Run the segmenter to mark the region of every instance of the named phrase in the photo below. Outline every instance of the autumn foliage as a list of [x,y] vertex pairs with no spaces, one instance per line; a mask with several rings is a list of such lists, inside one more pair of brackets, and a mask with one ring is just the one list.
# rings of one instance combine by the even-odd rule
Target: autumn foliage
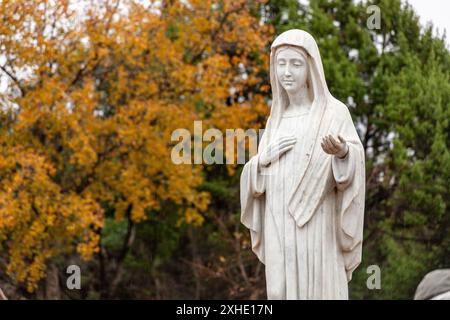
[[117,222],[125,220],[131,226],[147,219],[150,212],[164,220],[167,207],[178,212],[178,224],[201,225],[210,199],[209,193],[198,188],[203,181],[202,166],[174,165],[170,158],[172,130],[179,128],[191,129],[194,120],[203,120],[205,127],[213,125],[219,129],[248,127],[267,112],[267,80],[264,71],[268,65],[267,45],[272,31],[268,25],[261,24],[256,14],[262,2],[258,1],[110,1],[45,1],[4,0],[0,2],[0,71],[2,82],[7,85],[0,93],[0,249],[8,256],[6,274],[19,283],[25,283],[29,291],[33,291],[45,275],[47,262],[56,257],[76,251],[84,259],[90,259],[101,252],[102,229],[108,217]]
[[[347,105],[366,152],[366,187],[363,258],[349,286],[350,299],[411,299],[421,278],[429,271],[450,266],[450,134],[450,54],[445,36],[439,36],[432,25],[423,26],[413,8],[401,0],[354,1],[350,0],[26,0],[0,0],[0,289],[8,298],[47,299],[266,299],[264,267],[252,252],[249,232],[240,222],[239,176],[242,165],[174,164],[170,156],[181,141],[171,141],[174,129],[188,129],[194,139],[194,121],[201,121],[204,134],[207,129],[259,129],[266,123],[270,102],[268,66],[269,46],[276,34],[295,27],[310,32],[318,43],[330,92]],[[68,290],[66,268],[75,263],[81,271],[81,290]],[[367,289],[368,267],[376,264],[381,267],[382,290]],[[381,28],[369,29],[367,24],[373,3],[381,9]],[[224,153],[228,161],[230,147],[225,138]]]

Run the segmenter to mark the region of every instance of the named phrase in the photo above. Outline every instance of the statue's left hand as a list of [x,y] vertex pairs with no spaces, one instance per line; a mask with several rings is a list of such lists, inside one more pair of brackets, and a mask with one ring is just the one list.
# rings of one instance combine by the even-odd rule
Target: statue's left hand
[[338,135],[338,139],[335,138],[330,134],[322,138],[321,146],[324,151],[325,152],[332,155],[335,155],[340,158],[344,158],[347,155],[349,148],[347,144],[345,139],[340,135]]

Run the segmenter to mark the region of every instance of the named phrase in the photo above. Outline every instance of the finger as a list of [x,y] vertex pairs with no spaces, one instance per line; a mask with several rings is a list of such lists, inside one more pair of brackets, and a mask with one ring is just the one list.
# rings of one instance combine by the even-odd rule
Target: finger
[[333,142],[334,139],[332,135],[328,135],[328,140],[327,140],[329,144],[331,149],[336,153],[337,152],[339,152],[340,148],[340,146],[338,142],[336,140],[337,145],[336,146]]
[[329,151],[327,146],[326,143],[326,139],[324,138],[322,138],[321,145],[324,150],[324,151],[328,153],[328,151]]
[[282,138],[278,138],[275,140],[270,144],[270,148],[274,149],[276,148],[282,143],[286,141],[296,141],[296,138],[294,137],[280,137]]
[[277,152],[275,152],[271,158],[271,162],[277,161],[283,154],[293,148],[293,146],[286,146],[286,147],[278,149]]
[[295,141],[288,141],[281,143],[275,148],[278,150],[287,146],[292,146],[297,142]]
[[296,143],[296,139],[288,139],[284,140],[280,140],[275,142],[272,147],[274,148],[272,149],[275,149],[282,145],[287,144],[292,144]]
[[282,154],[288,150],[293,148],[295,146],[292,144],[288,144],[281,146],[275,151],[273,156],[276,158],[276,157],[280,157]]
[[281,147],[280,150],[292,149],[294,146],[292,145],[288,145]]
[[339,140],[343,143],[347,142],[346,141],[342,136],[338,134],[338,136]]
[[290,142],[288,143],[297,142],[297,138],[291,138],[287,139],[283,139],[278,141],[279,145],[281,143]]
[[279,139],[294,138],[295,138],[295,136],[290,134],[286,134],[288,135],[282,135],[277,138]]
[[329,150],[333,153],[336,153],[337,151],[334,147],[330,141],[328,137],[325,140],[325,144]]
[[296,140],[290,140],[282,142],[279,145],[279,147],[281,147],[293,145],[296,143]]
[[322,149],[323,149],[325,153],[330,154],[331,154],[330,150],[328,148],[325,144],[324,142],[321,143]]
[[287,137],[284,137],[280,138],[277,142],[279,143],[287,141],[294,141],[298,140],[294,137],[290,137],[291,136]]
[[342,146],[341,145],[331,134],[330,136],[330,141],[333,146],[339,150],[340,150]]
[[279,157],[280,156],[286,152],[292,149],[294,147],[292,146],[287,146],[285,147],[280,149],[279,153]]

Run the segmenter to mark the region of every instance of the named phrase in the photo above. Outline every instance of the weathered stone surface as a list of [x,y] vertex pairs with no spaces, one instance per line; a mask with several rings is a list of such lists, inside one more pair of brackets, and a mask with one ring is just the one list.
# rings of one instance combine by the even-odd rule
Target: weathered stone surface
[[348,299],[347,282],[351,280],[352,273],[361,262],[365,184],[364,150],[347,107],[331,95],[326,83],[319,50],[315,41],[311,35],[301,30],[293,29],[280,34],[272,44],[270,59],[270,76],[272,91],[271,113],[257,153],[244,167],[241,177],[241,221],[251,231],[252,249],[266,268],[267,295],[269,299]]

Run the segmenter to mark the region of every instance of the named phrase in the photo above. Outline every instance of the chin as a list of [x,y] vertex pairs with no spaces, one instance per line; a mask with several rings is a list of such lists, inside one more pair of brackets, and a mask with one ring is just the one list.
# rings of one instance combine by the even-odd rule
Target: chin
[[299,88],[296,86],[283,86],[283,88],[287,91],[285,92],[292,93],[298,92]]

